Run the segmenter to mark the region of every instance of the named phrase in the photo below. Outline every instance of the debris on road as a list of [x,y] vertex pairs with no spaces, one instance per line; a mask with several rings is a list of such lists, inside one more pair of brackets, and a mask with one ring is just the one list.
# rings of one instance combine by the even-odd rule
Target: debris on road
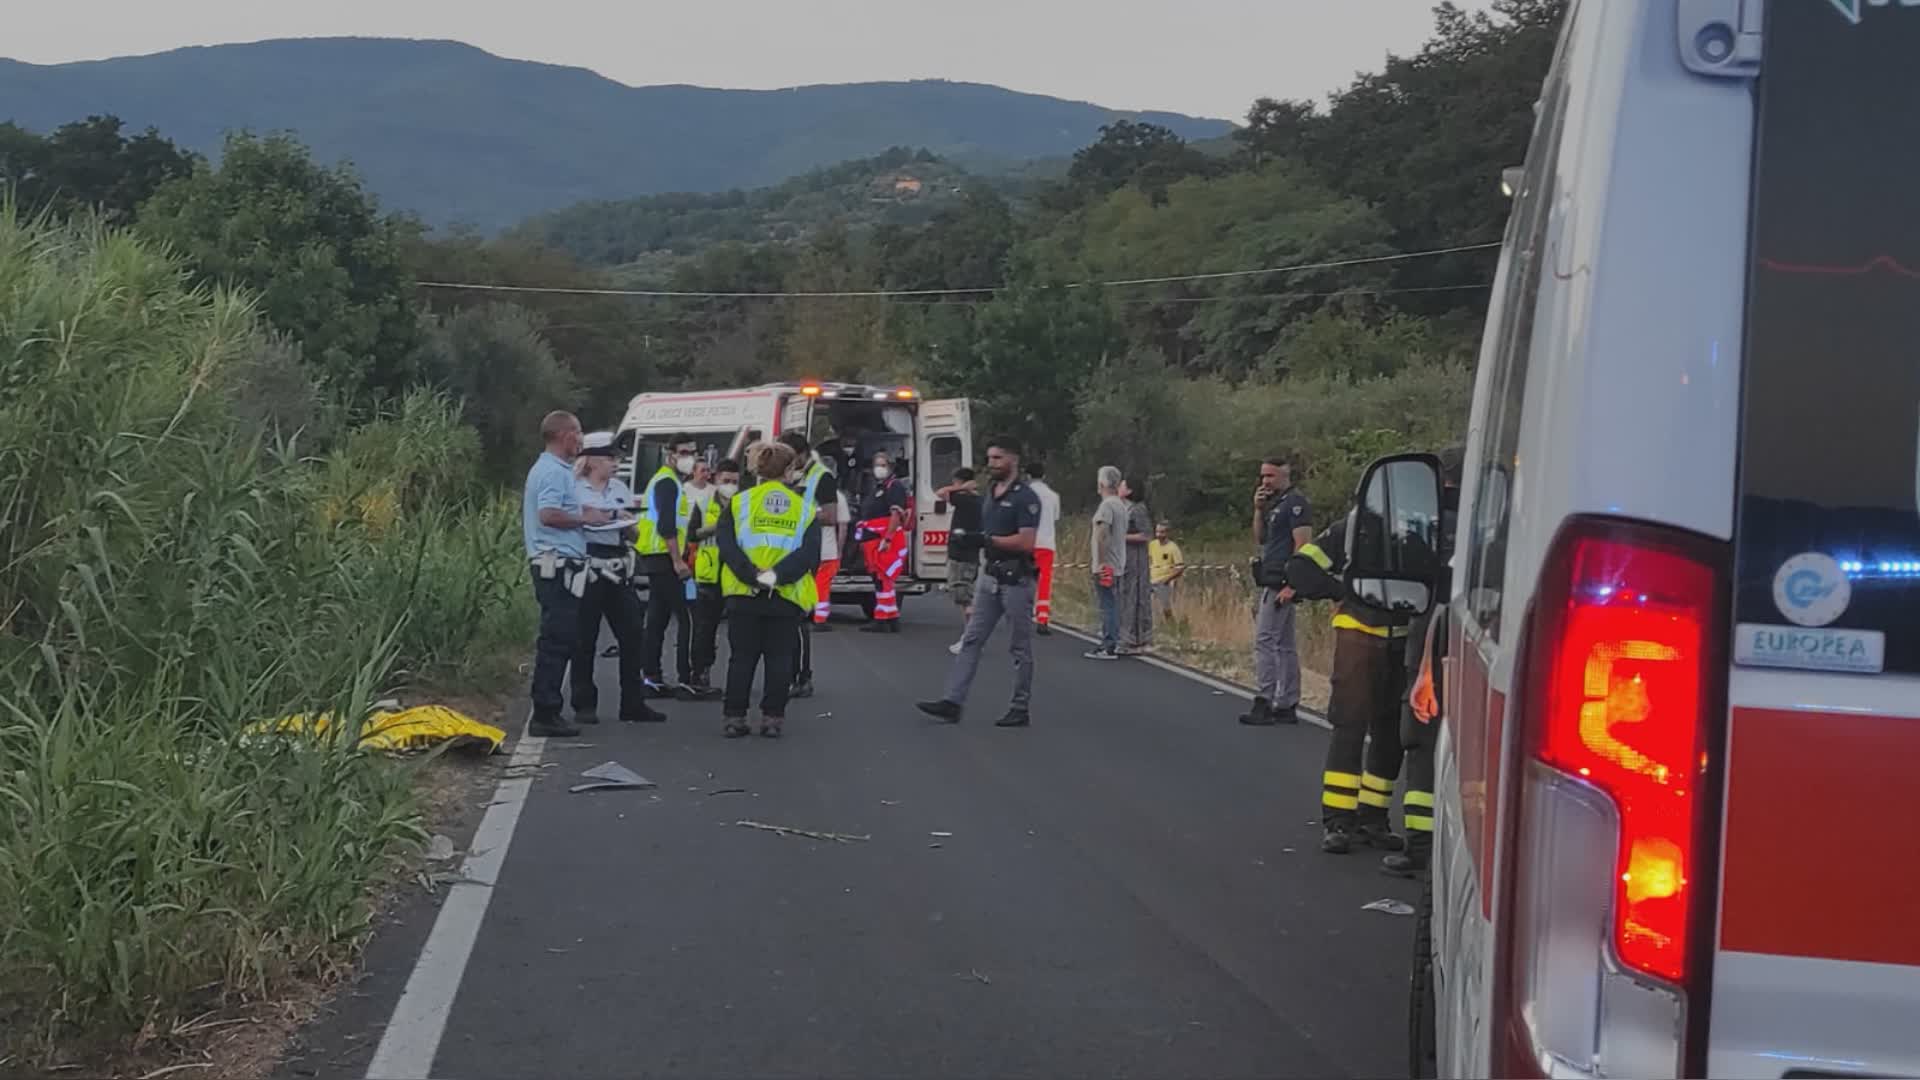
[[453,840],[443,834],[435,833],[431,837],[425,853],[425,858],[430,861],[439,862],[450,860],[457,854],[456,846]]
[[1378,911],[1397,916],[1412,916],[1416,911],[1413,906],[1402,901],[1386,898],[1363,905],[1361,910]]
[[561,750],[584,749],[592,749],[597,748],[597,744],[585,742],[555,743],[549,749]]
[[740,794],[747,793],[747,789],[736,787],[714,789],[706,793],[709,797],[730,794]]
[[969,978],[984,985],[992,986],[992,980],[986,975],[975,969],[965,973],[956,973],[955,978]]
[[938,838],[950,838],[954,836],[953,832],[943,831],[935,831],[930,833],[931,836]]
[[900,800],[883,800],[880,801],[882,806],[896,806],[901,805]]
[[570,794],[601,790],[625,790],[653,788],[658,785],[616,762],[609,761],[585,771],[581,774],[594,782],[574,785],[569,788]]
[[871,835],[856,835],[815,831],[748,820],[739,820],[734,823],[736,826],[771,832],[784,836],[799,836],[824,841],[839,843],[866,842],[871,840]]

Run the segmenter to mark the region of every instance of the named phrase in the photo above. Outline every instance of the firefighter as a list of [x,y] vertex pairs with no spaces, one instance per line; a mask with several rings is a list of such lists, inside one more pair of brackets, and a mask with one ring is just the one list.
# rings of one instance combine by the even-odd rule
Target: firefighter
[[696,693],[706,696],[712,693],[711,673],[717,658],[717,635],[724,608],[724,598],[721,588],[719,547],[716,539],[721,519],[728,513],[731,500],[738,494],[740,474],[738,464],[729,458],[715,464],[713,471],[713,494],[696,535],[701,540],[695,554],[694,575],[696,595],[693,613],[692,675],[690,683]]
[[675,625],[678,685],[685,686],[691,677],[691,633],[688,595],[693,571],[688,559],[695,502],[687,483],[697,460],[698,444],[690,435],[676,435],[668,442],[666,459],[647,484],[638,509],[635,548],[648,583],[648,600],[641,658],[650,694],[663,697],[671,692],[664,679],[663,651],[669,621]]
[[765,682],[756,732],[765,737],[780,737],[792,682],[799,624],[809,618],[814,606],[820,534],[815,506],[784,482],[795,460],[791,449],[778,442],[750,449],[747,457],[760,483],[733,498],[729,513],[722,517],[716,539],[721,558],[721,589],[726,598],[730,651],[723,715],[725,736],[735,738],[748,734],[747,714],[755,671],[764,662]]
[[[1413,621],[1408,639],[1407,670],[1417,673],[1407,701],[1401,704],[1400,731],[1404,754],[1405,786],[1402,798],[1403,821],[1406,829],[1405,851],[1386,854],[1382,860],[1382,871],[1395,876],[1413,878],[1425,873],[1430,863],[1433,835],[1436,721],[1443,696],[1442,665],[1448,640],[1445,606],[1436,602],[1427,614]],[[1441,533],[1449,553],[1454,539],[1464,448],[1452,447],[1440,454],[1442,472]]]
[[1344,563],[1348,520],[1343,518],[1301,547],[1287,562],[1287,586],[1279,590],[1282,603],[1296,598],[1336,600],[1334,657],[1328,719],[1333,730],[1324,767],[1322,796],[1323,852],[1346,855],[1356,840],[1389,851],[1401,851],[1405,841],[1392,831],[1388,811],[1402,762],[1399,706],[1403,694],[1408,616],[1375,605],[1356,595],[1339,577]]
[[912,539],[907,527],[910,497],[905,483],[894,475],[889,454],[880,451],[875,453],[871,467],[875,481],[871,492],[862,504],[858,535],[862,542],[863,559],[875,585],[875,604],[872,622],[861,628],[863,632],[898,633],[899,607],[895,582],[904,568]]

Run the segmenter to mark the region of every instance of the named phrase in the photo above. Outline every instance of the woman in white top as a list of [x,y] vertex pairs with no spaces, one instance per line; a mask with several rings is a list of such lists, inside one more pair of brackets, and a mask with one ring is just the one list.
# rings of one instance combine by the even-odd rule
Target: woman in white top
[[576,464],[576,493],[582,506],[610,510],[615,528],[586,528],[587,552],[592,571],[579,607],[579,625],[575,655],[572,659],[570,696],[576,723],[598,724],[598,694],[593,675],[601,621],[608,623],[619,646],[620,691],[619,718],[626,722],[663,721],[666,717],[646,703],[644,675],[640,659],[645,613],[631,584],[634,497],[628,486],[615,476],[616,454],[610,433],[596,432],[585,436]]

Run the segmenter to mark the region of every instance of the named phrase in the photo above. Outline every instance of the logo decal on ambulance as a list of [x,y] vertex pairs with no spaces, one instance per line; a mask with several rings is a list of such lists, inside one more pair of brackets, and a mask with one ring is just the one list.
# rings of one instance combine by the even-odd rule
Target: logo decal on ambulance
[[1845,572],[1836,560],[1822,553],[1807,552],[1787,560],[1776,573],[1773,584],[1773,593],[1776,606],[1789,621],[1804,627],[1824,627],[1840,617],[1851,603],[1851,587]]

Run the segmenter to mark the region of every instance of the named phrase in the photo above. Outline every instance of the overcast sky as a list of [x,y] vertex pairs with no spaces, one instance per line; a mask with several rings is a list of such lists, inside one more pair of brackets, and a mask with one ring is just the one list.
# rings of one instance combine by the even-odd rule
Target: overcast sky
[[1356,71],[1377,69],[1387,51],[1412,52],[1432,31],[1431,0],[732,0],[122,0],[35,4],[8,0],[0,55],[40,64],[163,51],[175,47],[283,37],[351,35],[456,39],[505,56],[587,67],[630,85],[680,83],[737,88],[775,88],[800,84],[937,77],[994,84],[1127,109],[1162,109],[1237,120],[1256,96],[1318,97],[1348,82]]

